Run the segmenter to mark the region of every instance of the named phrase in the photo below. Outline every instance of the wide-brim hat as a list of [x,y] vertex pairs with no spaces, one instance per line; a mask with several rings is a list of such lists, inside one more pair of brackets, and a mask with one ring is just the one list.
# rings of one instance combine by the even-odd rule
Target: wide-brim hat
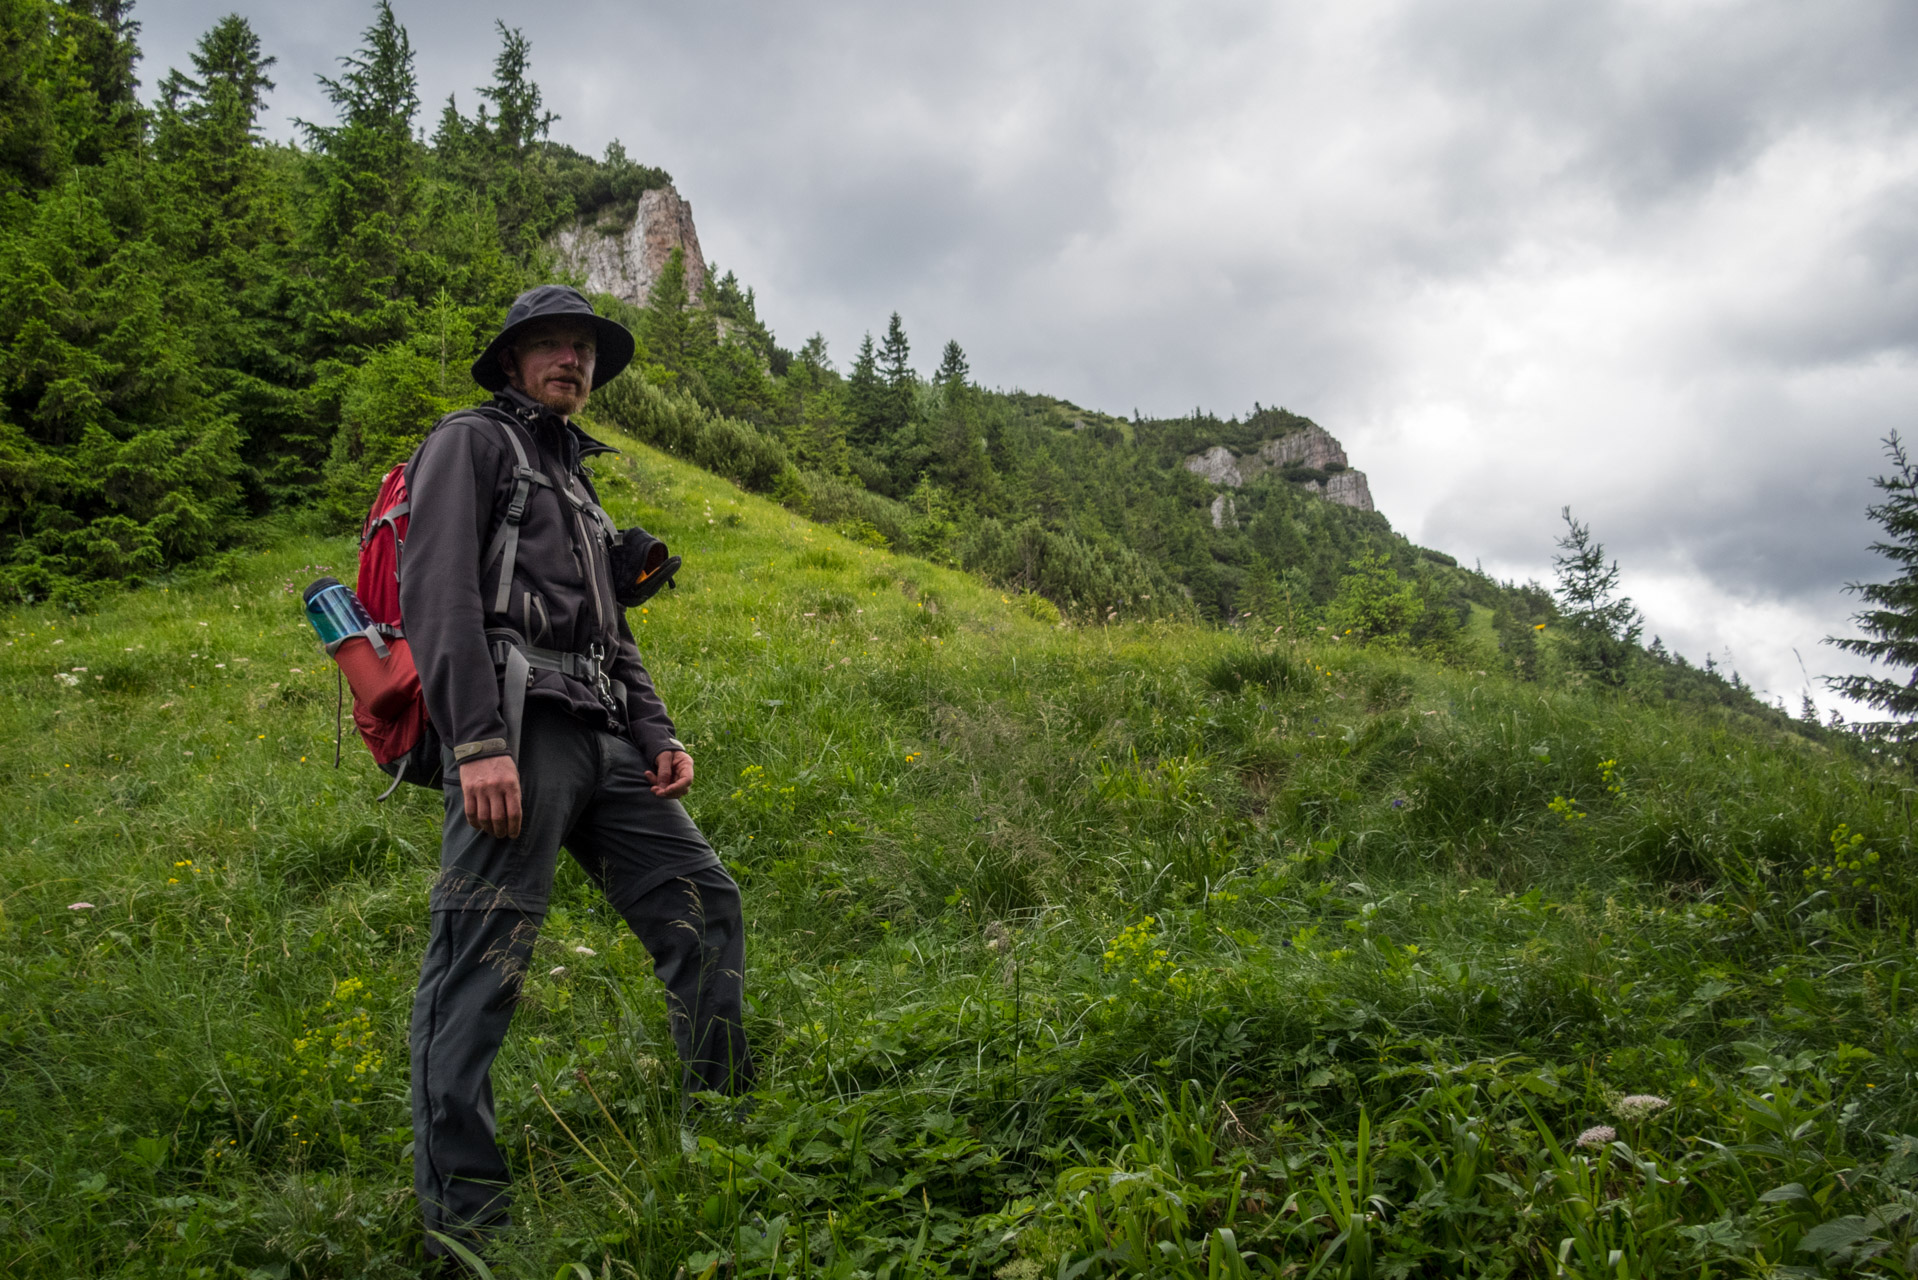
[[617,322],[597,314],[583,294],[568,285],[543,285],[522,293],[510,307],[501,330],[476,359],[471,368],[473,379],[483,388],[494,393],[508,386],[508,378],[499,357],[510,349],[515,338],[537,322],[557,317],[576,317],[587,321],[595,328],[597,349],[592,389],[596,389],[622,372],[634,356],[635,340],[630,331]]

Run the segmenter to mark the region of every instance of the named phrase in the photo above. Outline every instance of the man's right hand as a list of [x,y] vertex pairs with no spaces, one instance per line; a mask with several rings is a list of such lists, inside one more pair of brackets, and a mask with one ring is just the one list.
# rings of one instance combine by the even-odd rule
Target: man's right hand
[[520,782],[517,768],[511,756],[496,756],[461,764],[459,770],[459,780],[463,796],[465,818],[471,827],[498,838],[515,839],[521,834],[522,808]]

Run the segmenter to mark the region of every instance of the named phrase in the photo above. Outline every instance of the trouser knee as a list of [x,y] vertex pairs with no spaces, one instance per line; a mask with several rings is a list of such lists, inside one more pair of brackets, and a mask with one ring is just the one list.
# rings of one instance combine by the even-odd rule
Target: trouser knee
[[710,868],[675,879],[646,895],[623,913],[654,959],[655,974],[666,988],[669,1021],[687,1073],[686,1086],[733,1092],[748,1086],[752,1072],[742,1029],[744,944],[743,908],[739,888],[723,870]]

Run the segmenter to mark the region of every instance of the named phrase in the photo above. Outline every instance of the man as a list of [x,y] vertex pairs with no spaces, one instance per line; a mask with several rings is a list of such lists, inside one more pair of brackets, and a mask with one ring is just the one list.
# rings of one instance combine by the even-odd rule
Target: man
[[[695,770],[637,653],[609,570],[611,531],[580,462],[608,449],[573,425],[571,417],[633,358],[634,338],[569,287],[545,286],[523,293],[471,371],[494,398],[484,409],[451,414],[428,435],[406,470],[411,509],[401,568],[401,612],[432,720],[446,745],[441,873],[431,892],[432,927],[411,1020],[415,1185],[427,1227],[475,1248],[508,1223],[507,1167],[496,1142],[489,1069],[506,1033],[553,883],[557,850],[565,846],[645,945],[665,986],[686,1088],[739,1093],[753,1074],[741,1025],[743,929],[739,891],[679,802]],[[429,1233],[428,1252],[444,1250]]]

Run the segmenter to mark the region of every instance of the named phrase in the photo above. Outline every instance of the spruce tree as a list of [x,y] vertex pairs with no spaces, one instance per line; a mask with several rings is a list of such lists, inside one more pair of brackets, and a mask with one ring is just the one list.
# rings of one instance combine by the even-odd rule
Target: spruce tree
[[941,364],[935,376],[935,383],[943,389],[957,388],[963,391],[967,387],[969,376],[969,364],[962,348],[956,340],[949,340],[943,351]]
[[910,427],[914,416],[914,394],[918,379],[910,364],[910,346],[899,312],[891,313],[879,357],[879,373],[886,393],[882,399],[882,437],[894,441]]
[[1561,513],[1568,531],[1556,541],[1561,553],[1552,558],[1559,582],[1555,592],[1560,611],[1569,626],[1569,650],[1575,667],[1613,687],[1624,685],[1636,652],[1644,620],[1629,598],[1616,596],[1620,573],[1616,560],[1607,565],[1603,545],[1591,537],[1589,527],[1573,520],[1568,506]]
[[319,77],[320,86],[339,114],[335,125],[298,122],[315,152],[311,203],[312,252],[321,278],[323,302],[315,320],[319,354],[330,355],[401,338],[407,332],[425,282],[412,279],[421,226],[423,156],[413,136],[413,121],[420,107],[411,41],[387,0],[378,0],[373,24],[364,31],[362,48],[339,60],[344,70],[338,79]]
[[924,438],[917,402],[919,380],[910,363],[910,345],[899,313],[893,312],[879,350],[878,371],[881,387],[877,401],[878,419],[873,429],[875,455],[886,473],[883,488],[890,496],[903,498],[923,476],[933,456]]
[[1422,619],[1426,605],[1416,583],[1401,580],[1382,555],[1370,550],[1349,562],[1350,572],[1341,579],[1336,597],[1327,606],[1326,617],[1335,635],[1356,643],[1391,649],[1403,648],[1411,643],[1413,630]]
[[863,337],[847,382],[848,432],[849,443],[857,450],[867,453],[877,447],[881,440],[884,426],[883,385],[878,371],[877,354],[871,333],[867,332]]
[[[243,249],[284,237],[287,219],[281,210],[266,208],[265,161],[258,130],[267,92],[275,86],[266,72],[277,60],[262,53],[259,38],[245,18],[230,14],[202,36],[190,58],[196,77],[173,68],[163,79],[155,114],[154,153],[168,167],[185,225],[174,229],[192,235],[192,241],[169,246],[184,254],[221,260],[235,247]],[[223,283],[230,288],[239,284],[223,271]]]
[[968,380],[969,366],[962,348],[955,340],[947,342],[934,382],[938,395],[937,419],[931,424],[931,473],[936,481],[961,499],[975,502],[983,499],[992,486],[991,460],[981,445],[977,396]]
[[572,210],[569,200],[563,209],[557,207],[543,170],[539,148],[559,116],[543,109],[541,89],[531,78],[531,45],[522,32],[495,20],[501,42],[492,85],[478,91],[484,100],[473,128],[484,186],[497,207],[501,236],[508,249],[521,257],[531,254],[559,218]]
[[145,114],[136,95],[139,83],[134,69],[139,56],[137,41],[140,24],[131,18],[132,0],[64,0],[54,9],[56,34],[76,53],[77,67],[91,101],[91,120],[77,138],[74,159],[81,164],[96,164],[115,154],[131,154],[139,151],[145,131]]
[[275,59],[263,53],[259,38],[245,18],[229,14],[203,35],[191,56],[192,75],[175,68],[164,77],[155,115],[154,150],[170,183],[174,216],[165,223],[164,239],[170,253],[194,262],[206,284],[207,378],[210,390],[242,426],[249,488],[254,505],[292,503],[306,496],[327,446],[326,432],[303,392],[312,378],[292,300],[296,287],[286,257],[296,231],[286,183],[277,180],[258,132]]
[[1904,679],[1864,675],[1825,678],[1828,686],[1845,697],[1884,712],[1892,718],[1872,727],[1902,741],[1910,736],[1910,723],[1918,714],[1918,472],[1895,431],[1883,440],[1893,470],[1873,479],[1884,499],[1867,507],[1867,516],[1883,529],[1885,537],[1870,548],[1892,562],[1898,571],[1887,583],[1848,583],[1845,589],[1871,605],[1852,616],[1864,636],[1828,638],[1826,642],[1889,667],[1895,676],[1910,668]]
[[780,422],[783,441],[801,467],[837,477],[849,471],[840,380],[832,371],[823,334],[814,333],[794,357],[780,386]]
[[48,0],[4,0],[0,5],[0,85],[0,190],[30,193],[47,187],[68,166],[74,145],[72,86],[78,82],[71,43],[54,38]]
[[706,403],[710,398],[705,391],[699,368],[704,349],[710,346],[709,321],[688,301],[684,250],[676,246],[651,286],[641,334],[655,368],[648,372],[659,385],[687,390]]

